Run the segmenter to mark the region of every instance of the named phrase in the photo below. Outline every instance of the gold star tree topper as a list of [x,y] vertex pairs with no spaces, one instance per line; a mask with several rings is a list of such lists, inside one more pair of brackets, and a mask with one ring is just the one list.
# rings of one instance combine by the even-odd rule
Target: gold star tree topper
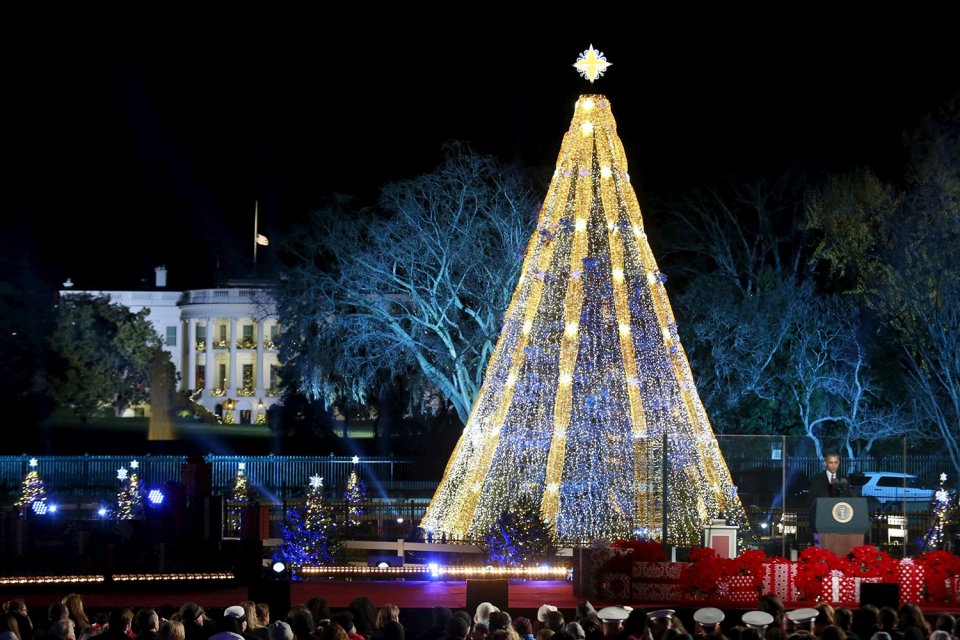
[[592,83],[599,77],[603,75],[606,70],[612,63],[607,62],[606,58],[602,52],[596,50],[591,44],[587,50],[582,53],[573,66],[578,69],[581,75]]

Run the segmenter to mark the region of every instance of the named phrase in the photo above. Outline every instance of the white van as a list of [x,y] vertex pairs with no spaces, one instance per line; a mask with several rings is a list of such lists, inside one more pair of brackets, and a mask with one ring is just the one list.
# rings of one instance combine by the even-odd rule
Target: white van
[[889,502],[932,502],[936,490],[920,486],[917,476],[898,472],[865,472],[866,482],[862,487],[861,492],[862,497],[875,499],[882,504]]

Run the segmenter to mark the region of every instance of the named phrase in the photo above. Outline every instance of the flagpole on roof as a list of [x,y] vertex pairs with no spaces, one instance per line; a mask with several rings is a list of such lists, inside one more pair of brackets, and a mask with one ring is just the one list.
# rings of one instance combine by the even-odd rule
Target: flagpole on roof
[[258,235],[258,202],[259,201],[255,200],[254,232],[253,236],[254,240],[253,247],[253,261],[254,267],[256,267],[257,257]]

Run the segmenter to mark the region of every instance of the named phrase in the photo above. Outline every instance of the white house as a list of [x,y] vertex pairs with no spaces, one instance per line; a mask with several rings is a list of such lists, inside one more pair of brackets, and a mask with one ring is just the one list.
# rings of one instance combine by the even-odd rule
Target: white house
[[276,340],[279,329],[276,317],[276,307],[267,281],[228,281],[218,288],[175,291],[166,290],[167,270],[162,266],[156,268],[155,288],[138,291],[102,291],[73,289],[68,279],[60,296],[81,295],[105,296],[135,312],[149,308],[148,318],[163,341],[165,350],[169,353],[179,375],[179,390],[189,391],[196,402],[223,417],[224,421],[243,424],[254,422],[279,400],[278,358]]

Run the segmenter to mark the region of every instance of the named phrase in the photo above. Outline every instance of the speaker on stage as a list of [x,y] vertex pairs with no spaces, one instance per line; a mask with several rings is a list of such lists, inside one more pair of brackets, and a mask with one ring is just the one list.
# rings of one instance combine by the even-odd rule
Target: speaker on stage
[[867,604],[875,605],[877,608],[890,607],[894,609],[898,609],[900,605],[899,584],[893,583],[862,583],[860,589],[860,605],[861,607]]
[[502,610],[506,610],[509,606],[508,595],[508,580],[504,579],[474,580],[469,579],[466,582],[466,608],[468,613],[473,614],[481,603],[488,602]]

